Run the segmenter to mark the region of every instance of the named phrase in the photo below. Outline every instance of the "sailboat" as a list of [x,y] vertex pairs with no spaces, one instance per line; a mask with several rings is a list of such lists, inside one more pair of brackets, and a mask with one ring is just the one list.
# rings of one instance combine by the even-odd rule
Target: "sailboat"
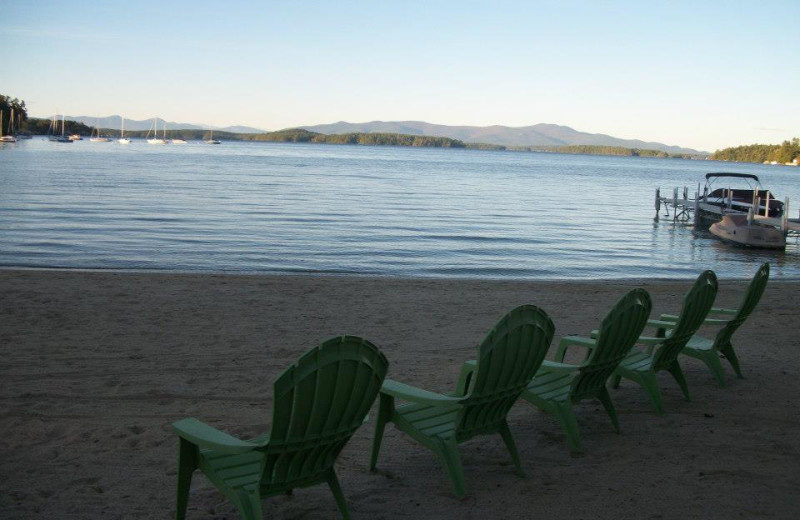
[[3,115],[3,111],[0,110],[0,142],[5,143],[18,141],[14,135],[14,126],[13,122],[14,114],[13,108],[12,107],[9,122],[7,135],[3,135],[2,124]]
[[[186,140],[185,140],[181,138],[173,138],[169,141],[173,144],[185,144],[187,143]],[[166,138],[166,133],[165,136]]]
[[146,137],[148,144],[155,144],[160,145],[167,144],[166,139],[162,138],[158,138],[157,133],[157,118],[154,118],[154,126],[152,130],[153,132],[153,138],[150,138],[150,130]]
[[207,141],[206,139],[205,142],[207,144],[220,144],[220,141],[213,138],[213,128],[211,128],[210,131],[210,137]]
[[65,116],[62,114],[61,135],[56,134],[58,127],[57,117],[58,116],[54,115],[48,132],[49,136],[49,141],[53,142],[66,143],[70,143],[72,142],[69,138],[64,135],[65,131]]
[[22,126],[21,114],[17,114],[17,124],[16,126],[17,132],[15,136],[18,140],[21,139],[32,139],[32,136],[27,132],[23,133],[19,130],[23,127]]
[[[101,136],[99,126],[99,122],[95,122],[97,123],[92,131],[92,135],[90,137],[90,142],[110,142],[110,138]],[[95,130],[97,134],[96,136],[95,134]]]
[[117,141],[121,144],[130,144],[131,142],[130,138],[125,138],[124,135],[124,118],[125,117],[121,118],[121,132],[120,137]]

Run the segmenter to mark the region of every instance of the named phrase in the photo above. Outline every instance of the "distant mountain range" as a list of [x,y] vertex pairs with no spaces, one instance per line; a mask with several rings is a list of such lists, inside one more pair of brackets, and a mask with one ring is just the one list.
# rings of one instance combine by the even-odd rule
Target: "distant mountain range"
[[[336,123],[297,127],[310,131],[325,134],[368,133],[393,133],[452,138],[468,143],[482,143],[494,145],[534,147],[581,145],[608,146],[654,150],[658,150],[673,154],[707,155],[709,152],[655,142],[646,142],[641,140],[617,138],[609,135],[581,132],[566,126],[542,123],[530,126],[514,127],[497,125],[481,127],[477,126],[455,126],[441,125],[418,121],[376,121],[360,123],[350,123],[341,121]],[[87,125],[103,128],[116,129],[120,127],[121,115],[103,117],[79,116],[67,116],[67,119],[78,121]],[[178,123],[157,118],[159,128],[166,124],[168,130],[185,129],[205,130],[211,127],[187,123]],[[141,120],[133,120],[125,119],[125,129],[133,131],[146,131],[153,127],[153,119]],[[237,133],[264,133],[266,130],[244,126],[229,126],[212,128],[215,130]]]
[[392,122],[374,121],[363,123],[350,123],[344,122],[300,127],[307,130],[327,134],[360,133],[398,133],[416,135],[447,137],[471,143],[482,143],[509,146],[556,146],[579,145],[610,146],[656,150],[672,153],[699,155],[709,153],[683,147],[668,145],[661,143],[619,138],[603,134],[595,134],[578,131],[566,126],[544,123],[521,127],[512,127],[496,125],[484,127],[472,126],[451,126],[434,124],[418,121],[402,121]]
[[[163,128],[166,122],[167,130],[184,129],[206,130],[210,129],[236,133],[263,133],[265,130],[244,126],[212,127],[187,123],[179,123],[170,121],[166,121],[160,118],[155,118],[158,122],[159,130]],[[66,119],[80,122],[88,126],[111,129],[116,129],[120,128],[121,120],[121,116],[115,115],[104,117],[78,116],[72,116],[66,115]],[[125,129],[132,131],[146,131],[152,128],[153,124],[153,119],[139,120],[133,120],[125,118]]]

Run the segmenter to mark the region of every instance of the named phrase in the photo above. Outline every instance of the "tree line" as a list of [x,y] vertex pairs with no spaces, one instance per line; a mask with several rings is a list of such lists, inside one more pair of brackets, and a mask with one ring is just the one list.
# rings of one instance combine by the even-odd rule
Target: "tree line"
[[675,158],[687,159],[698,158],[704,158],[705,156],[680,153],[669,153],[661,150],[630,148],[615,146],[587,145],[538,146],[507,146],[476,143],[467,143],[467,148],[486,150],[503,150],[527,152],[544,152],[589,155],[623,156],[638,157]]
[[335,144],[371,145],[394,146],[427,147],[466,148],[466,144],[459,140],[445,137],[424,136],[393,133],[358,133],[336,134],[324,134],[313,132],[303,129],[287,129],[279,131],[257,134],[239,134],[243,140],[279,142],[297,142]]
[[747,162],[756,163],[775,162],[779,164],[791,163],[796,160],[800,163],[800,138],[794,138],[791,140],[786,140],[779,145],[754,144],[728,148],[716,151],[711,155],[711,159],[726,161]]
[[615,146],[581,145],[569,145],[565,146],[549,146],[537,148],[541,151],[573,154],[592,155],[625,156],[640,157],[673,158],[688,159],[700,157],[691,154],[679,153],[670,153],[661,150],[630,148]]

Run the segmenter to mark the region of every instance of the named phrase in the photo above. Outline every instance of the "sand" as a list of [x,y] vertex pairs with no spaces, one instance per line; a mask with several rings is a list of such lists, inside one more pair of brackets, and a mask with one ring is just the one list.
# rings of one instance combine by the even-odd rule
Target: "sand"
[[[643,285],[653,296],[655,313],[676,311],[691,281],[515,282],[295,276],[236,276],[4,270],[0,276],[0,518],[85,519],[170,518],[174,513],[177,442],[169,423],[191,415],[238,436],[248,437],[269,431],[272,379],[306,350],[332,335],[353,334],[369,338],[387,354],[391,378],[440,392],[452,389],[462,361],[473,358],[478,341],[504,313],[522,302],[544,307],[556,324],[556,335],[584,334],[594,328],[610,306],[629,289]],[[461,446],[468,495],[461,501],[452,496],[449,480],[433,455],[389,425],[377,474],[367,472],[373,422],[358,431],[339,459],[337,471],[353,518],[550,518],[792,518],[800,509],[800,418],[796,407],[800,395],[799,282],[771,282],[757,311],[734,338],[746,379],[735,379],[727,363],[728,386],[720,389],[702,362],[687,358],[682,361],[694,401],[685,403],[676,384],[665,373],[659,376],[667,414],[657,417],[642,389],[628,381],[612,392],[623,431],[616,435],[598,402],[582,402],[577,411],[586,455],[571,457],[555,419],[519,402],[508,417],[528,478],[519,478],[499,437],[480,437]],[[339,518],[336,505],[327,487],[319,486],[264,501],[265,518]],[[239,518],[231,504],[198,473],[195,477],[188,512],[189,519]],[[736,307],[746,284],[722,278],[717,305]]]

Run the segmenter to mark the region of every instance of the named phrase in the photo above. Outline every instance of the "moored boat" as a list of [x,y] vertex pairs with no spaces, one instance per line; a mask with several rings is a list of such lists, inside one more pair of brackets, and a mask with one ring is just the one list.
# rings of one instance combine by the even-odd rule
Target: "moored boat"
[[754,216],[761,216],[771,218],[781,218],[784,210],[784,203],[774,197],[770,190],[762,188],[759,178],[752,174],[719,172],[705,174],[706,182],[703,193],[699,195],[696,204],[697,208],[696,227],[704,229],[717,222],[727,213],[738,213],[746,215],[752,208]]
[[130,144],[131,142],[130,138],[126,138],[124,135],[124,118],[121,118],[121,129],[120,138],[116,140],[118,143],[123,144]]
[[800,220],[788,218],[789,200],[782,201],[776,198],[771,191],[762,187],[759,179],[756,175],[740,173],[717,172],[706,174],[706,185],[701,193],[699,184],[694,198],[689,198],[687,186],[683,188],[683,195],[679,196],[679,189],[675,188],[671,197],[660,196],[660,188],[656,189],[655,209],[656,213],[655,220],[659,221],[659,211],[663,207],[669,217],[671,208],[673,221],[687,221],[693,218],[695,230],[709,231],[715,236],[727,241],[753,247],[784,248],[787,235],[800,235]]
[[[147,143],[150,144],[162,145],[167,144],[167,140],[164,138],[158,138],[157,129],[157,118],[154,118],[154,125],[152,129],[148,133],[146,137]],[[151,132],[153,133],[153,138],[150,137]]]
[[4,143],[15,142],[17,141],[14,130],[14,111],[12,107],[9,119],[8,131],[6,135],[3,134],[2,125],[3,116],[3,112],[4,111],[0,110],[0,142]]
[[213,129],[210,129],[210,134],[209,139],[205,140],[204,142],[207,144],[221,144],[220,141],[213,138]]
[[111,139],[100,134],[99,123],[96,123],[95,127],[94,127],[90,136],[90,142],[110,142]]
[[62,115],[61,127],[61,134],[59,135],[57,134],[58,128],[57,116],[54,114],[50,127],[48,131],[48,139],[50,142],[67,143],[71,143],[72,141],[69,137],[65,135],[65,117],[66,116]]
[[720,221],[713,224],[709,227],[709,232],[721,240],[738,245],[756,248],[783,249],[787,246],[784,232],[775,227],[761,224],[753,220],[752,211],[747,214],[737,212],[725,213]]

